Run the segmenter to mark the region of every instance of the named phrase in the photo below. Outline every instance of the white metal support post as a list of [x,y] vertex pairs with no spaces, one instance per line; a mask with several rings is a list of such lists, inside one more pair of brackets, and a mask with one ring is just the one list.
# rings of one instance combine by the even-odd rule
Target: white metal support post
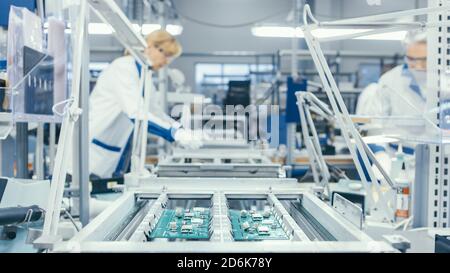
[[[299,49],[299,45],[300,39],[294,35],[293,36],[291,40],[292,45],[291,64],[291,76],[294,80],[297,79],[298,75],[298,62],[297,53]],[[302,4],[303,0],[293,0],[293,10],[294,14],[293,21],[293,27],[295,28],[300,24],[301,12]]]
[[[161,106],[163,113],[169,114],[168,91],[168,67],[162,67],[158,72],[158,93],[162,99]],[[160,0],[158,4],[158,9],[159,15],[158,22],[162,30],[166,30],[167,25],[166,12],[166,0]],[[161,144],[157,146],[162,146],[164,151],[167,152],[169,148],[169,144],[159,137],[157,142]]]
[[44,123],[38,123],[37,132],[36,142],[35,153],[35,165],[34,167],[36,178],[41,180],[44,179],[44,167],[45,163],[44,150]]
[[143,108],[144,114],[142,124],[141,145],[139,170],[141,174],[145,176],[146,174],[145,164],[146,160],[146,154],[148,135],[148,118],[147,114],[150,109],[150,99],[152,84],[152,73],[149,67],[146,67],[144,71],[145,82],[144,83],[144,110]]
[[[131,163],[131,173],[135,175],[139,175],[140,171],[139,172],[140,166],[140,155],[139,142],[143,139],[140,136],[143,134],[142,129],[142,124],[140,115],[143,113],[139,113],[135,120],[133,134],[132,150]],[[146,70],[143,65],[140,72],[141,75],[139,85],[139,90],[144,90],[145,84],[145,70]],[[137,109],[141,109],[142,105],[136,105]]]
[[[450,91],[448,84],[450,77],[449,71],[450,67],[450,53],[449,49],[450,41],[450,31],[448,27],[443,27],[439,28],[430,28],[427,34],[428,47],[427,66],[427,110],[439,108],[438,112],[432,112],[429,118],[437,126],[447,132],[450,127],[449,122],[449,115],[440,108],[448,102]],[[450,165],[449,161],[450,157],[450,148],[448,144],[441,143],[429,145],[430,156],[429,161],[428,181],[419,181],[422,183],[428,182],[427,202],[422,205],[427,205],[426,226],[436,228],[446,228],[450,227],[450,217],[449,213],[450,201]],[[428,7],[440,9],[438,13],[428,14],[428,20],[431,24],[435,24],[447,26],[450,24],[450,13],[448,8],[443,8],[450,6],[450,0],[428,0]],[[449,138],[442,134],[441,138]]]
[[49,134],[49,158],[49,165],[50,175],[54,174],[53,173],[55,159],[56,149],[56,123],[50,123]]
[[[143,105],[138,105],[140,112],[135,122],[135,126],[133,138],[132,164],[131,168],[132,174],[138,177],[145,176],[147,173],[145,169],[146,151],[147,145],[148,117],[148,113],[150,106],[151,84],[152,73],[148,66],[143,65],[141,72],[140,90],[144,90],[144,101]],[[147,83],[150,81],[150,84]]]
[[[286,128],[287,132],[287,147],[288,151],[287,156],[287,164],[291,166],[295,164],[295,158],[294,158],[296,147],[296,135],[297,123],[288,123]],[[295,82],[298,78],[298,61],[297,54],[299,47],[300,39],[294,35],[291,40],[292,45],[291,66],[291,77]],[[293,0],[293,8],[294,12],[293,25],[294,28],[300,24],[302,0]],[[291,176],[291,170],[289,170],[289,176]]]
[[37,248],[46,249],[51,249],[54,243],[62,239],[57,235],[57,231],[60,215],[63,194],[67,172],[67,160],[70,156],[71,147],[74,134],[74,130],[75,124],[82,112],[82,110],[78,107],[79,103],[79,98],[81,83],[81,71],[85,25],[87,9],[87,1],[80,1],[80,11],[76,26],[72,30],[75,36],[73,59],[73,78],[71,88],[71,94],[69,106],[64,114],[57,152],[56,156],[47,209],[45,217],[43,233],[41,237],[37,239],[34,243]]
[[150,106],[151,85],[152,75],[151,69],[148,65],[140,63],[142,64],[139,88],[144,91],[144,100],[143,104],[136,105],[139,112],[135,120],[132,146],[131,173],[133,179],[138,179],[145,176],[149,174],[148,173],[145,168],[148,128],[148,113]]
[[73,200],[78,200],[78,202],[74,205],[78,207],[80,221],[84,227],[89,223],[90,212],[89,207],[90,195],[89,182],[90,184],[89,175],[89,107],[89,92],[90,84],[89,61],[90,57],[89,50],[89,35],[88,31],[89,13],[87,13],[85,19],[85,28],[83,38],[83,56],[81,68],[81,83],[79,97],[79,104],[84,114],[76,121],[73,148],[73,165],[72,182],[74,182],[74,186],[79,189],[79,196]]
[[[311,93],[307,92],[297,92],[297,105],[298,105],[301,122],[302,133],[306,148],[308,152],[311,169],[313,174],[313,178],[317,186],[320,186],[327,190],[328,196],[330,196],[328,182],[331,176],[326,162],[322,154],[318,136],[311,114],[311,108],[318,109],[314,111],[318,114],[328,120],[334,120],[333,114],[326,106]],[[312,136],[309,136],[311,132]]]
[[[169,112],[168,111],[168,93],[167,95],[168,89],[168,80],[167,67],[162,67],[158,73],[158,91],[163,93],[161,93],[163,99],[162,104],[162,108],[165,113]],[[162,30],[166,30],[166,10],[165,6],[166,4],[165,0],[160,0],[158,4],[159,11],[159,15],[158,22],[160,25]]]

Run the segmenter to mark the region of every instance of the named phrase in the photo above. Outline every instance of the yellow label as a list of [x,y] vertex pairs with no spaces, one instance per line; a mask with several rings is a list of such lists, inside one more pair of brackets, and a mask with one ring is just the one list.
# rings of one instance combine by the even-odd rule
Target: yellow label
[[115,181],[111,181],[107,183],[107,188],[110,189],[111,189],[117,185],[117,182]]

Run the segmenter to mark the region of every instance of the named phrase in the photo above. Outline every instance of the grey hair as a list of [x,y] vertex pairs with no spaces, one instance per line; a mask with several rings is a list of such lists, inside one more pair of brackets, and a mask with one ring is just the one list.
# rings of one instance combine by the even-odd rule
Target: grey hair
[[403,45],[405,49],[409,46],[416,43],[426,43],[427,41],[427,35],[426,31],[422,30],[410,30],[412,31],[408,31],[403,41]]

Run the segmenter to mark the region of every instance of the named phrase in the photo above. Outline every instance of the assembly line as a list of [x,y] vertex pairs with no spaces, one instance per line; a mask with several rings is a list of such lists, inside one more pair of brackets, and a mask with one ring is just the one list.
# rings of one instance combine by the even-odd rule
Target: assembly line
[[[284,6],[284,12],[245,24],[229,25],[206,21],[187,15],[195,9],[221,13],[201,1],[190,1],[192,6],[177,0],[116,1],[112,0],[6,1],[0,5],[0,100],[0,252],[81,253],[337,253],[450,253],[450,205],[448,80],[450,0],[404,1],[397,9],[387,3],[374,7],[362,0],[267,1],[258,8]],[[222,51],[194,52],[215,44],[207,30],[234,34],[221,42]],[[281,17],[283,22],[278,26],[265,20]],[[349,4],[356,6],[350,16],[343,16]],[[221,8],[232,4],[214,0]],[[257,1],[249,0],[244,6],[254,7]],[[253,51],[244,51],[246,42]],[[333,16],[323,16],[325,10]]]

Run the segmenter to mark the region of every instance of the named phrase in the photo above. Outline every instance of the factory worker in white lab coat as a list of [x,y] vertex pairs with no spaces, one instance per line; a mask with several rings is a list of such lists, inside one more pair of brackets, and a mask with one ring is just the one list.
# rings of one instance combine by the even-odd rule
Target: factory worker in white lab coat
[[[411,31],[406,36],[404,43],[406,53],[404,64],[398,66],[387,72],[380,78],[378,83],[369,85],[361,94],[358,102],[356,114],[361,115],[384,117],[391,116],[416,116],[421,117],[425,110],[426,102],[426,82],[427,48],[426,33],[422,31]],[[387,145],[369,145],[387,172],[390,170],[390,159],[399,145],[393,144]],[[410,154],[414,154],[413,146],[403,145],[403,152]]]
[[405,63],[394,68],[383,75],[377,84],[371,84],[363,91],[358,101],[357,115],[384,116],[404,116],[421,115],[425,109],[426,75],[427,45],[425,32],[409,32],[406,37],[404,42],[406,49]]
[[[132,134],[134,129],[134,119],[140,110],[138,105],[143,105],[143,90],[139,90],[140,74],[140,66],[132,56],[124,56],[113,61],[100,75],[96,85],[90,96],[89,123],[90,142],[89,151],[89,161],[90,173],[101,178],[109,178],[126,167],[127,161],[126,157],[130,155]],[[154,106],[148,113],[149,120],[148,129],[149,133],[159,136],[170,142],[176,142],[183,146],[191,148],[197,148],[201,146],[201,137],[182,127],[180,123],[175,121]],[[181,53],[181,46],[169,33],[163,30],[158,30],[147,36],[148,47],[145,52],[151,63],[154,72],[170,63],[171,59],[178,57]]]

